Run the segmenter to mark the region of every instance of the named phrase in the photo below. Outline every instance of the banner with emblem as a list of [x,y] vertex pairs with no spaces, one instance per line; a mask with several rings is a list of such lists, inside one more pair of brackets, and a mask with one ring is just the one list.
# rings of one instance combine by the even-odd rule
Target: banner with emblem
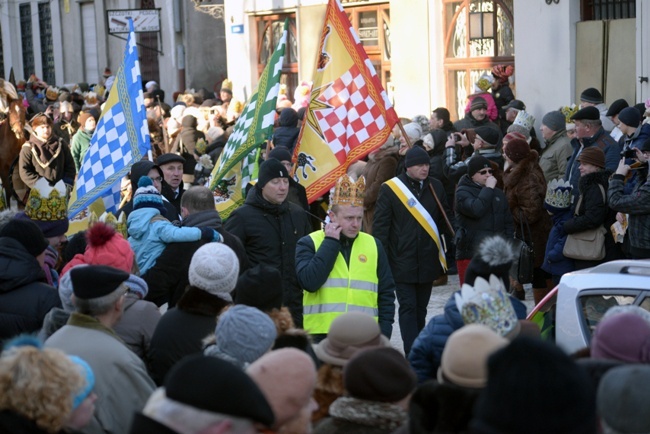
[[120,200],[120,180],[129,173],[131,165],[140,160],[151,149],[149,132],[144,104],[143,91],[133,22],[129,19],[129,31],[123,62],[119,68],[112,88],[100,117],[79,171],[68,209],[70,220],[83,211],[99,198],[103,198],[103,204],[106,211],[115,213]]
[[346,171],[350,164],[364,157],[370,152],[385,143],[398,119],[377,74],[347,16],[338,0],[329,0],[321,37],[309,106],[306,115],[306,121],[300,133],[293,158],[297,163],[294,178],[306,188],[308,199],[310,203],[327,192]]
[[257,178],[258,167],[261,145],[271,137],[276,114],[276,105],[280,87],[280,79],[286,46],[288,27],[288,18],[284,24],[284,31],[260,78],[257,89],[250,98],[235,125],[233,132],[229,138],[213,170],[209,184],[210,189],[214,192],[216,208],[224,219],[244,202],[244,191],[249,182]]

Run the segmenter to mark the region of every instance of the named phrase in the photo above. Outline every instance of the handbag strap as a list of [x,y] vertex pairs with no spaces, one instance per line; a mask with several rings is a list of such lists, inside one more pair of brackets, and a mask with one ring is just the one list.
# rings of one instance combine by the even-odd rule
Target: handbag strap
[[428,184],[429,188],[429,189],[433,196],[439,208],[439,209],[443,216],[450,232],[450,235],[453,237],[451,238],[455,237],[455,232],[446,213],[443,208],[439,199],[431,183]]
[[[520,225],[520,229],[523,240],[523,241],[528,242],[532,242],[532,236],[528,222],[521,209],[519,209]],[[524,224],[525,222],[526,232],[525,234],[524,231]],[[528,235],[528,238],[526,238],[526,234]]]
[[[579,209],[582,202],[583,196],[584,195],[580,195],[574,211],[574,216],[578,216]],[[602,198],[603,196],[603,201],[606,205],[607,204],[606,195],[604,189],[604,188],[601,184],[597,184],[601,192]]]

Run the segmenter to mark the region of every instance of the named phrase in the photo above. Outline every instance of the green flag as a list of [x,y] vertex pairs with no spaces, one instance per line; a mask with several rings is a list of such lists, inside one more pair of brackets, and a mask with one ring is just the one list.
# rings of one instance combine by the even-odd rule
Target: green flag
[[242,204],[245,198],[243,193],[246,186],[250,181],[257,178],[258,162],[261,144],[265,143],[272,133],[275,117],[276,102],[280,87],[280,78],[284,58],[288,29],[288,18],[284,24],[284,30],[276,49],[273,53],[262,74],[257,89],[248,101],[229,138],[211,174],[210,189],[214,191],[216,208],[224,219],[228,217],[232,211]]

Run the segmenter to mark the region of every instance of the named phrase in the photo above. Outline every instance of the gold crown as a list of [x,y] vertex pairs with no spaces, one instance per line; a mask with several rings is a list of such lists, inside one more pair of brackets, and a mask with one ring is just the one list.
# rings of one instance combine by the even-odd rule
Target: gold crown
[[361,175],[355,183],[347,174],[340,177],[337,181],[335,186],[333,195],[331,196],[330,205],[348,205],[358,207],[363,207],[363,203],[365,192],[366,182],[364,177]]
[[228,90],[232,92],[232,89],[233,85],[232,81],[226,78],[227,79],[224,79],[221,86],[221,90]]
[[59,93],[59,89],[51,86],[46,89],[46,99],[50,101],[56,101],[58,97]]
[[126,239],[128,238],[127,227],[125,220],[125,215],[122,211],[117,219],[114,214],[106,211],[98,218],[95,212],[93,210],[89,217],[89,227],[92,227],[95,223],[100,222],[112,227],[120,234]]
[[564,106],[560,108],[560,112],[565,116],[565,123],[570,124],[574,122],[571,118],[579,109],[579,107],[574,104],[570,105],[572,106]]
[[30,219],[43,222],[65,220],[67,219],[67,206],[66,187],[62,180],[58,182],[52,187],[45,178],[40,178],[31,190],[25,208],[25,213]]
[[559,179],[554,179],[548,183],[545,199],[545,203],[552,207],[560,209],[565,209],[571,207],[572,195],[572,190],[573,188],[570,182]]

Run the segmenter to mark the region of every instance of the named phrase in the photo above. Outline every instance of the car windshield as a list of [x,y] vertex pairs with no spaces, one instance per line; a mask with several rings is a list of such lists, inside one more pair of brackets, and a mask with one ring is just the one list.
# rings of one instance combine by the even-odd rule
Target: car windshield
[[[579,297],[581,308],[583,325],[591,336],[596,326],[602,319],[607,310],[614,306],[633,305],[638,294],[612,295],[615,290],[605,294],[586,294]],[[645,299],[645,306],[641,305],[647,310],[650,310],[650,300]]]

